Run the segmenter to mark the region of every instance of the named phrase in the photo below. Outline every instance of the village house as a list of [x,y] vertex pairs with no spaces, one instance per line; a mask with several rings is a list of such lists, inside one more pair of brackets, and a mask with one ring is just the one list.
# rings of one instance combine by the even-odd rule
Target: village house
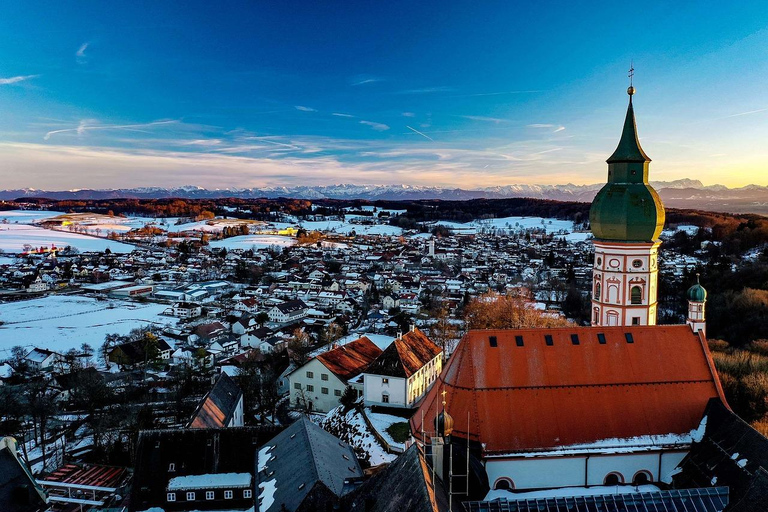
[[[359,376],[383,351],[367,337],[362,337],[356,340],[319,354],[291,372],[287,376],[291,400],[291,404],[297,407],[319,412],[326,412],[339,405],[341,396],[351,380]],[[358,394],[362,394],[362,386],[358,384],[353,385]]]
[[306,316],[308,307],[302,300],[292,300],[290,301],[283,302],[271,308],[268,312],[269,319],[273,322],[282,324],[295,322],[302,319]]
[[366,406],[377,405],[387,407],[399,407],[408,408],[413,407],[431,387],[442,370],[443,351],[418,329],[414,328],[406,334],[396,338],[363,373],[364,391],[364,401]]

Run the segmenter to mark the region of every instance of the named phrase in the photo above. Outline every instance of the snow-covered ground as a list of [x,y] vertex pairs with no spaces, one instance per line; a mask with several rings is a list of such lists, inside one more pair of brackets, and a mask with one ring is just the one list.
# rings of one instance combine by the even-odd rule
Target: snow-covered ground
[[402,234],[402,228],[388,225],[369,225],[357,224],[341,221],[309,221],[298,224],[304,229],[309,230],[347,235],[354,231],[358,235],[373,235],[398,236]]
[[437,221],[435,225],[441,225],[453,230],[457,233],[472,234],[485,231],[495,230],[500,230],[517,232],[521,231],[537,229],[542,229],[549,233],[567,232],[570,233],[575,229],[572,221],[538,217],[520,217],[514,216],[510,217],[477,220],[467,223],[461,223],[446,221]]
[[0,250],[9,253],[20,253],[25,252],[25,244],[29,244],[34,248],[50,248],[54,246],[60,249],[70,246],[82,252],[94,251],[99,252],[109,249],[115,253],[129,253],[135,248],[128,244],[69,232],[45,229],[40,227],[22,224],[0,224]]
[[237,219],[229,219],[217,218],[212,220],[200,221],[168,226],[168,229],[173,232],[195,231],[213,233],[219,233],[226,227],[237,227],[244,224],[249,225],[250,229],[257,230],[265,226],[265,222],[251,220]]
[[335,435],[355,448],[356,452],[363,452],[368,455],[368,460],[372,466],[391,462],[395,459],[395,455],[387,453],[373,434],[369,431],[362,414],[352,409],[345,414],[341,412],[342,406],[331,410],[320,424],[325,430]]
[[30,300],[0,304],[0,355],[0,360],[9,357],[11,348],[20,345],[28,348],[39,347],[62,353],[87,343],[97,350],[103,343],[105,336],[112,333],[123,335],[127,334],[133,329],[153,324],[166,325],[174,320],[160,314],[168,307],[162,304],[130,302],[112,299],[104,300],[80,296],[64,296],[59,295]]
[[405,445],[394,440],[387,430],[392,425],[398,423],[407,423],[408,419],[397,416],[375,412],[374,412],[369,408],[365,408],[365,414],[375,429],[387,442],[390,446],[399,448],[403,450],[405,449]]
[[287,236],[275,235],[243,235],[210,242],[211,248],[241,249],[245,250],[252,249],[265,249],[273,246],[282,247],[286,247],[294,245],[297,243],[296,239]]
[[0,211],[0,223],[5,223],[6,221],[9,223],[30,224],[34,222],[64,214],[64,212],[54,211],[43,211],[21,210],[9,210],[7,211]]

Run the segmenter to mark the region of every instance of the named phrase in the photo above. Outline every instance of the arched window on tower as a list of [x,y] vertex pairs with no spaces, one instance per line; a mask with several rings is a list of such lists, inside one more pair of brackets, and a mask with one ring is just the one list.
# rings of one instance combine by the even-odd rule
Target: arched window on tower
[[630,291],[630,294],[631,304],[642,304],[642,290],[640,286],[633,286]]
[[595,285],[595,296],[596,300],[600,301],[601,299],[601,285],[598,281]]

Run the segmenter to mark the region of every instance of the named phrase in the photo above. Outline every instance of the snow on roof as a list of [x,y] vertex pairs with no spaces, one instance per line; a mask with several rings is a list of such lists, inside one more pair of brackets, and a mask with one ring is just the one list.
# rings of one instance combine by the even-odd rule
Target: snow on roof
[[191,475],[175,477],[170,480],[167,487],[168,491],[192,489],[238,488],[249,487],[251,483],[252,475],[248,473],[222,473],[218,474]]

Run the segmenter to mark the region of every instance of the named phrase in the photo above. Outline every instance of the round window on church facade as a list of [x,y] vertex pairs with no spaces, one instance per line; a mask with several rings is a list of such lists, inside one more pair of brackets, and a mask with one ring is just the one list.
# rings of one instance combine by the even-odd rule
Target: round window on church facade
[[634,268],[638,268],[642,267],[643,264],[642,260],[638,259],[635,259],[632,263],[632,265]]

